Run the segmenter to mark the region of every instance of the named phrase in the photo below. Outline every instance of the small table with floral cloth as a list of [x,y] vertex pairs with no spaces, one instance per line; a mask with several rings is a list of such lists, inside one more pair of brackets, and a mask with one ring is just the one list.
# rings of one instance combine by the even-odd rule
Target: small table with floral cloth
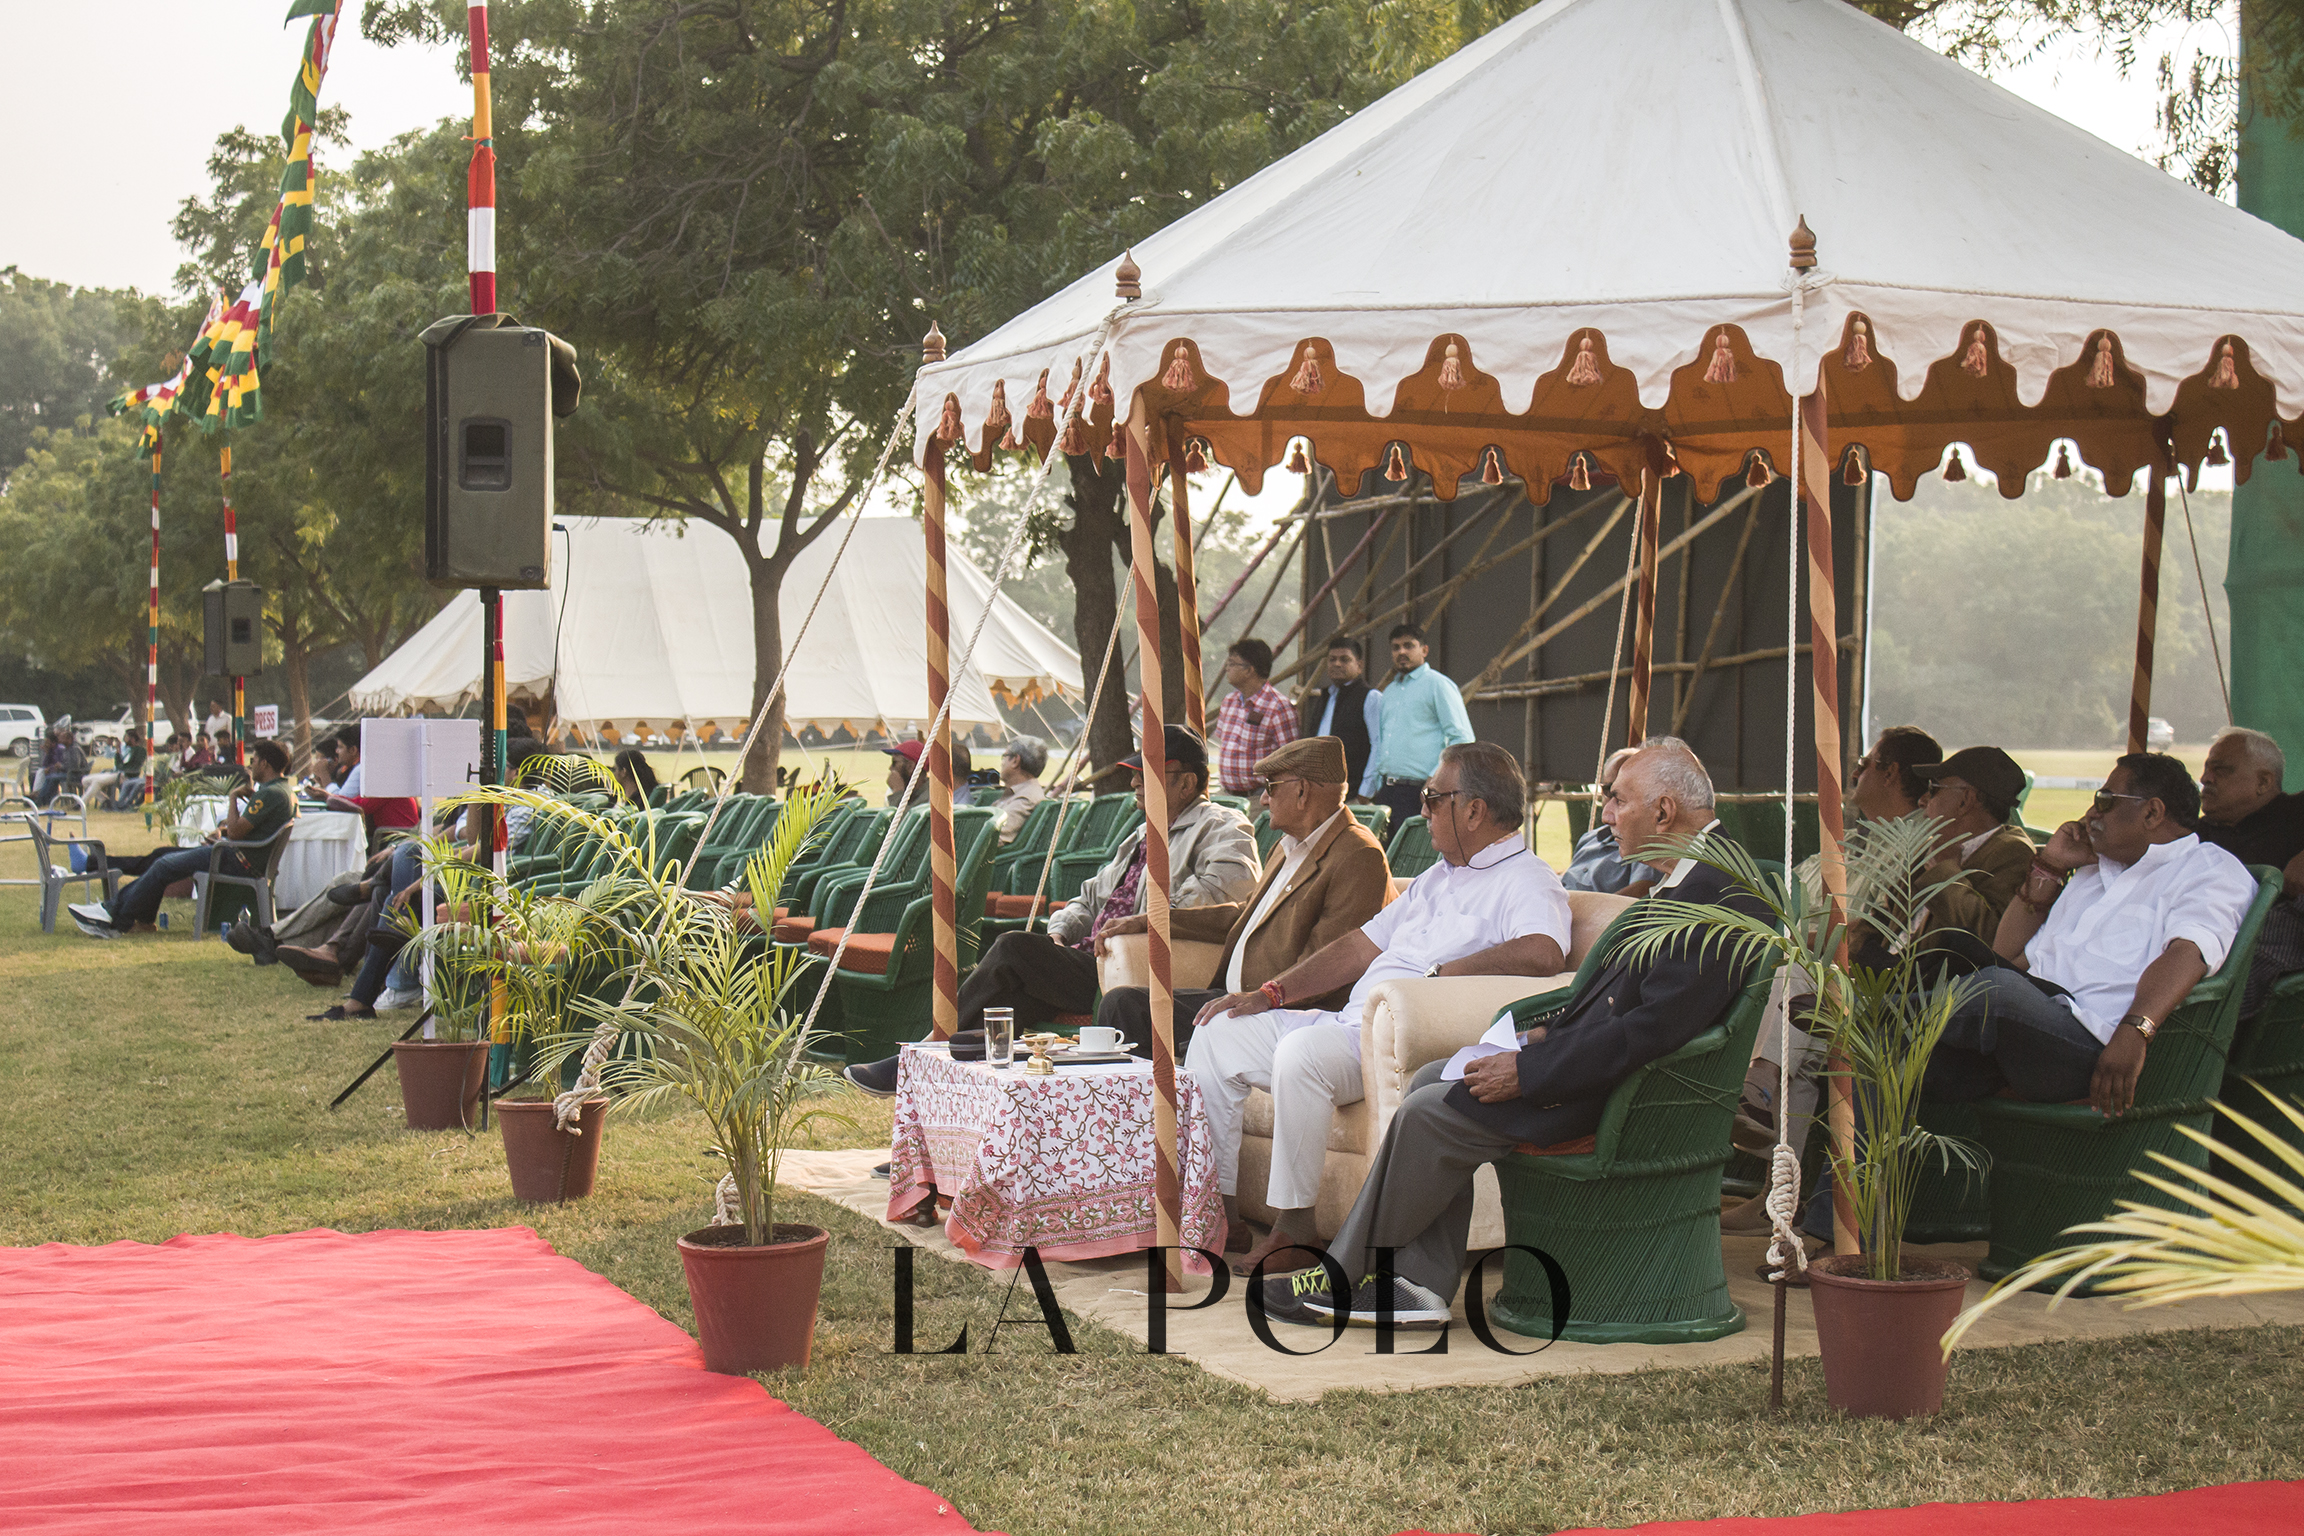
[[[953,1060],[943,1045],[905,1045],[894,1107],[888,1220],[902,1220],[939,1193],[952,1201],[945,1233],[969,1257],[991,1268],[1013,1268],[1029,1246],[1044,1259],[1077,1261],[1135,1252],[1152,1246],[1156,1225],[1152,1066],[1149,1061],[1060,1067],[1052,1076],[1027,1075],[1022,1050],[1009,1069]],[[1225,1223],[1205,1116],[1191,1078],[1177,1074],[1182,1245],[1221,1252]],[[1188,1253],[1189,1268],[1206,1268]]]

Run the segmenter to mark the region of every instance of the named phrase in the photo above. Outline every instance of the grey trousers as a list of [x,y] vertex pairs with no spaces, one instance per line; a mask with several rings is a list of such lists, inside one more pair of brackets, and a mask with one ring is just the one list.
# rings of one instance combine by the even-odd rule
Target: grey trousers
[[1386,1132],[1361,1193],[1328,1248],[1355,1285],[1376,1268],[1375,1248],[1392,1248],[1392,1273],[1452,1300],[1465,1268],[1474,1200],[1474,1171],[1510,1152],[1519,1142],[1456,1111],[1444,1101],[1452,1085],[1439,1079],[1444,1063],[1436,1061],[1419,1070]]

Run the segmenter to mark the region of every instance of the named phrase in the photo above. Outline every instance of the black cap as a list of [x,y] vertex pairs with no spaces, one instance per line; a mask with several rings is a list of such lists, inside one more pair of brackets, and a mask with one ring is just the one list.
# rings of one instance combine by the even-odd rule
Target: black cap
[[1957,778],[1977,789],[1987,805],[2000,807],[2002,815],[2024,794],[2027,780],[2024,771],[2003,749],[1987,746],[1977,746],[1960,750],[1941,763],[1915,765],[1913,771],[1924,780],[1933,781],[1946,778]]
[[[1169,762],[1205,775],[1208,761],[1205,743],[1185,726],[1170,724],[1164,728],[1165,755]],[[1141,770],[1143,755],[1139,752],[1122,759],[1117,767]]]

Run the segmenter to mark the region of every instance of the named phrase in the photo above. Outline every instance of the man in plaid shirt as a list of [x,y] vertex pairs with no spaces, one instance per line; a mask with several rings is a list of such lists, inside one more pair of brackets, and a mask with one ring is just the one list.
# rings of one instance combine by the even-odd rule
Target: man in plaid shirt
[[1226,792],[1254,795],[1259,784],[1253,765],[1299,735],[1296,710],[1269,681],[1273,656],[1269,643],[1246,637],[1229,648],[1224,674],[1234,691],[1223,700],[1217,722],[1219,779]]

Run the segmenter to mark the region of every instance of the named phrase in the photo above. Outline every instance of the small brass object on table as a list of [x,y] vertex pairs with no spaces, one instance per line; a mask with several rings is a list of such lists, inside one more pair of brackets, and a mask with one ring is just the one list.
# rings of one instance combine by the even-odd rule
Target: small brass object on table
[[1055,1068],[1047,1053],[1053,1043],[1051,1039],[1042,1038],[1031,1041],[1031,1056],[1022,1069],[1025,1074],[1038,1076],[1053,1075]]

